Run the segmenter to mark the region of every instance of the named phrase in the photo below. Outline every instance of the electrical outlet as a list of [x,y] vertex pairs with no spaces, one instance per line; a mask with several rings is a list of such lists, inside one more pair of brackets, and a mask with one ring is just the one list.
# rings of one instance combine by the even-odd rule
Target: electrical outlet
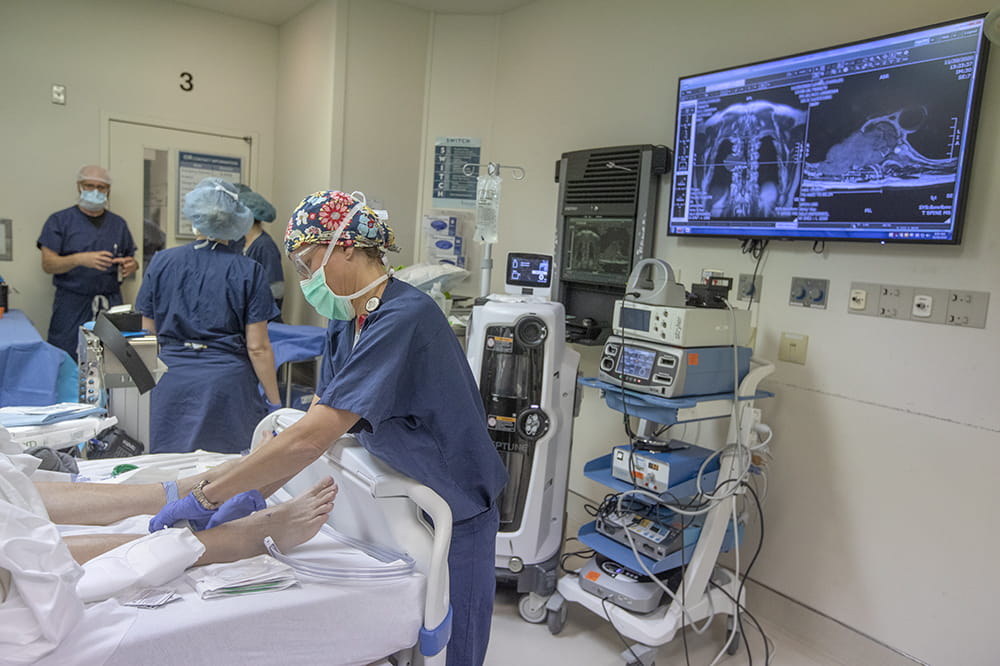
[[879,289],[877,315],[886,318],[906,320],[910,319],[913,306],[914,288],[896,285],[881,285]]
[[915,287],[911,310],[911,318],[916,321],[921,321],[931,323],[945,323],[946,313],[946,307],[949,292],[943,289],[919,287]]
[[952,290],[948,292],[945,305],[946,309],[944,324],[980,328],[985,328],[989,297],[989,292],[965,291]]
[[51,91],[51,100],[53,104],[66,105],[66,86],[61,84],[53,84]]
[[790,305],[825,309],[827,304],[827,298],[829,286],[829,281],[825,279],[792,277],[789,300]]
[[878,312],[878,306],[879,294],[881,289],[880,285],[872,283],[852,282],[850,286],[850,290],[848,302],[848,313],[875,316]]
[[796,363],[804,365],[806,361],[806,356],[808,345],[808,336],[794,333],[783,332],[780,337],[778,360]]
[[762,275],[743,274],[739,274],[737,293],[737,300],[742,301],[748,301],[752,300],[759,303],[761,296],[761,289]]

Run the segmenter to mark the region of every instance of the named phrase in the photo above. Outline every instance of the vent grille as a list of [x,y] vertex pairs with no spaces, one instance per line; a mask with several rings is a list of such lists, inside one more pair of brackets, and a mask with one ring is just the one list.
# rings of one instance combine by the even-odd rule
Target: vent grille
[[635,204],[638,193],[641,159],[641,151],[637,148],[624,150],[591,151],[575,164],[568,162],[565,195],[565,204]]

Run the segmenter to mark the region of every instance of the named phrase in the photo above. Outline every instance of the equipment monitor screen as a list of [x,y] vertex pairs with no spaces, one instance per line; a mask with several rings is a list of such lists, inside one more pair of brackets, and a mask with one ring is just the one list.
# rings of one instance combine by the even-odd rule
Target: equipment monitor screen
[[651,376],[656,356],[656,351],[646,349],[633,347],[627,345],[623,347],[617,368],[618,372],[624,375],[644,380],[648,380]]
[[523,253],[508,253],[506,283],[513,286],[522,286],[540,288],[549,288],[551,284],[551,278],[552,256],[548,255]]
[[977,121],[988,51],[982,15],[773,60],[680,78],[668,235],[957,244],[960,240]]
[[651,311],[626,307],[622,306],[619,312],[619,323],[622,328],[648,332],[651,318]]

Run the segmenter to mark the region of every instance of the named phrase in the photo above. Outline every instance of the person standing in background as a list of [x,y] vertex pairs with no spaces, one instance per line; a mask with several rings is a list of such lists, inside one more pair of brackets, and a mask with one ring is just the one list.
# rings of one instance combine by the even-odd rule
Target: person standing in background
[[[255,260],[262,265],[277,307],[281,310],[284,292],[284,276],[281,259],[281,253],[270,235],[263,230],[262,222],[273,222],[277,213],[272,204],[262,196],[243,184],[235,185],[240,192],[239,199],[254,215],[254,223],[242,241],[242,253]],[[280,314],[274,321],[281,322]]]
[[80,325],[95,318],[98,312],[123,303],[119,283],[137,270],[138,265],[134,257],[135,245],[125,220],[107,209],[112,180],[108,170],[96,165],[86,165],[79,170],[76,178],[78,197],[77,204],[48,216],[36,244],[41,251],[41,265],[44,272],[52,275],[56,289],[47,342],[66,351],[76,360],[77,355],[78,331]]
[[[168,369],[151,392],[150,445],[151,453],[188,452],[196,449],[237,454],[249,445],[256,424],[280,402],[273,355],[266,323],[279,315],[261,265],[236,251],[231,244],[245,235],[253,223],[253,214],[239,201],[236,186],[219,178],[206,178],[184,197],[183,214],[190,219],[198,238],[193,243],[158,251],[147,268],[135,307],[142,315],[143,328],[157,335],[161,357]],[[265,394],[261,397],[258,382]]]

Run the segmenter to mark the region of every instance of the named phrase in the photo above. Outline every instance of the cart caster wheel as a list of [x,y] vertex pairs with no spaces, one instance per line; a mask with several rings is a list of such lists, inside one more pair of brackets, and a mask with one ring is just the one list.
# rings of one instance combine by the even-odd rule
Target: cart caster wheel
[[563,629],[567,619],[568,611],[568,607],[565,603],[557,610],[547,610],[546,622],[551,635],[558,635]]
[[534,594],[528,594],[521,596],[518,605],[518,610],[520,615],[526,622],[538,624],[542,623],[546,621],[546,599]]
[[731,656],[735,655],[739,650],[741,638],[741,633],[737,630],[734,632],[735,621],[734,623],[734,617],[730,616],[727,621],[727,627],[726,640],[729,640],[729,634],[734,633],[732,639],[727,646],[726,653]]

